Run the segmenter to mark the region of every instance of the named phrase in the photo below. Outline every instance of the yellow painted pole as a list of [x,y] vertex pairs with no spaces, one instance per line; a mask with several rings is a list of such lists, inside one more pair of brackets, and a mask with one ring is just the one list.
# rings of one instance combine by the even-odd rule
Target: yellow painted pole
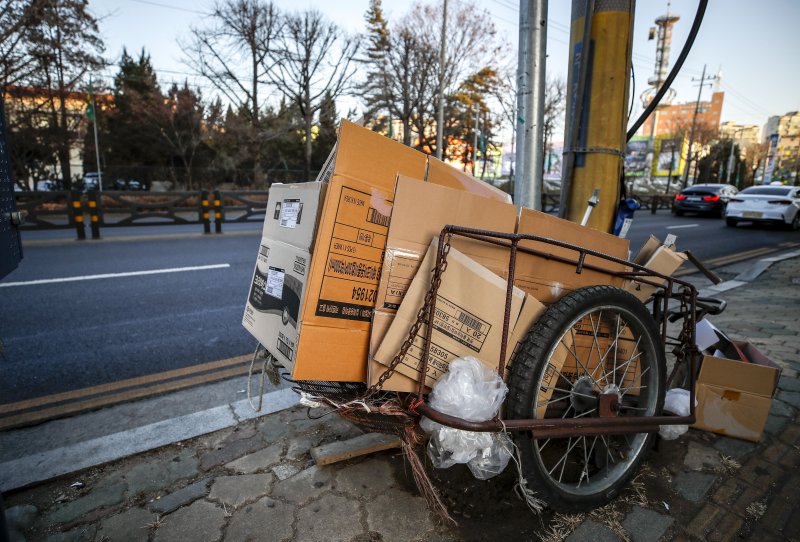
[[[620,183],[626,139],[629,102],[629,76],[631,68],[631,48],[634,17],[634,0],[573,0],[570,42],[571,59],[569,70],[564,182],[562,186],[562,200],[566,199],[566,208],[561,215],[571,221],[580,223],[587,208],[587,202],[595,189],[599,189],[599,204],[594,208],[587,226],[606,232],[612,232],[620,194]],[[582,104],[577,107],[581,57],[585,54],[587,63]],[[571,137],[570,124],[576,112],[580,113],[576,137]],[[587,12],[593,7],[589,27],[585,27]],[[588,44],[583,44],[585,31],[591,36]]]

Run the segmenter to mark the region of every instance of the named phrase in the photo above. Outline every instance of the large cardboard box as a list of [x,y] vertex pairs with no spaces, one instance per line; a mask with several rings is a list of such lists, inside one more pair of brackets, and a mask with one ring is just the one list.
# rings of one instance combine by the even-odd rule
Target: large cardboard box
[[[555,256],[574,260],[578,260],[578,253],[573,250],[538,241],[521,241],[521,247],[538,251],[544,255],[535,255],[518,252],[515,270],[515,285],[519,287],[545,304],[550,304],[572,290],[585,286],[608,284],[619,287],[623,286],[623,279],[584,267],[578,274],[576,265],[560,262],[551,258]],[[623,260],[627,260],[629,244],[627,240],[534,210],[522,208],[519,219],[518,233],[535,235],[575,245],[602,253]],[[615,272],[622,272],[628,269],[625,265],[588,255],[585,260],[585,265],[592,265]]]
[[[428,183],[422,183],[399,175],[395,195],[392,223],[389,228],[383,271],[379,284],[370,342],[369,382],[373,384],[385,370],[384,366],[376,363],[372,359],[427,252],[431,241],[446,224],[464,225],[475,228],[514,233],[516,226],[517,209],[511,204],[491,199],[462,190]],[[496,246],[461,237],[454,237],[452,246],[499,275],[507,275],[509,251]],[[416,382],[397,373],[384,383],[383,389],[390,391],[415,391],[417,386]],[[429,181],[448,179],[443,168],[452,169],[461,176],[465,175],[442,163],[429,170]],[[460,179],[458,175],[448,172],[452,178]],[[465,187],[453,182],[451,186]]]
[[513,200],[509,194],[487,183],[480,181],[474,177],[443,162],[443,161],[429,155],[426,176],[426,180],[431,183],[467,192],[487,198],[511,204]]
[[744,351],[750,362],[707,356],[703,358],[696,386],[697,407],[695,428],[755,442],[759,441],[767,420],[780,374],[780,369],[769,359],[748,343],[738,343],[739,350]]
[[[448,258],[448,266],[437,293],[436,307],[425,384],[431,387],[447,370],[450,362],[459,357],[474,356],[491,368],[497,368],[501,349],[506,301],[507,281],[455,249],[451,249]],[[423,305],[437,251],[438,239],[434,239],[399,309],[375,355],[375,360],[387,367],[397,354],[406,339],[420,309]],[[405,357],[397,367],[397,371],[417,381],[421,380],[420,367],[427,325],[422,325]],[[529,328],[532,322],[519,323],[519,319],[524,303],[539,303],[515,287],[511,302],[507,355],[506,361],[513,351],[512,339],[515,326],[522,325]],[[535,310],[525,314],[537,314]]]
[[318,182],[291,184],[276,184],[271,187],[267,205],[267,212],[256,263],[242,321],[243,326],[280,362],[290,370],[293,366],[302,315],[301,306],[308,276],[311,250],[315,239],[315,230],[327,184]]

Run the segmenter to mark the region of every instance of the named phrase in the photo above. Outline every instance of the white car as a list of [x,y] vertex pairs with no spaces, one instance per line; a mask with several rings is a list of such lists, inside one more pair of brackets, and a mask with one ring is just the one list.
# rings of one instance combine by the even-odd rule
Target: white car
[[781,224],[793,230],[800,229],[800,187],[786,186],[753,186],[739,192],[734,198],[730,199],[725,213],[727,226],[734,227],[740,222],[746,221]]

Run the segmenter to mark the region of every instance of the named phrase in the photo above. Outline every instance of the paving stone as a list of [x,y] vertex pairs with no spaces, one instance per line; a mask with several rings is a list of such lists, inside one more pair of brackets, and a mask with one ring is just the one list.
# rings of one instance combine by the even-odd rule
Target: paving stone
[[187,507],[182,508],[162,518],[162,525],[155,531],[154,542],[192,541],[214,542],[220,540],[222,535],[221,530],[225,522],[225,515],[222,507],[205,501],[198,501]]
[[[317,432],[323,428],[325,422],[320,420],[308,418],[304,411],[302,418],[301,416],[288,422],[291,428],[293,434],[301,434],[311,432]],[[334,417],[338,419],[338,415]]]
[[779,416],[781,417],[792,418],[794,415],[794,409],[788,404],[776,398],[772,402],[772,406],[770,412],[771,415]]
[[297,465],[287,464],[282,464],[274,466],[270,469],[276,477],[281,481],[285,480],[297,474],[301,469]]
[[782,484],[786,475],[785,471],[778,466],[770,463],[756,456],[749,459],[738,473],[737,477],[764,491],[770,490],[777,486]]
[[742,519],[716,505],[708,502],[697,514],[687,527],[687,532],[694,537],[701,540],[721,540],[726,541],[733,540],[738,538],[737,534],[743,523]]
[[758,500],[762,497],[763,493],[756,488],[736,478],[729,478],[715,491],[712,498],[716,503],[736,511],[744,517],[747,506],[751,503]]
[[[51,535],[46,538],[44,542],[91,542],[95,540],[97,530],[97,526],[93,525],[86,525],[64,532]],[[15,542],[13,536],[11,538],[11,542]]]
[[201,470],[207,471],[216,466],[227,464],[234,460],[257,451],[264,447],[264,439],[260,433],[254,433],[253,435],[243,438],[233,435],[221,443],[214,449],[201,456],[199,466]]
[[432,528],[434,524],[431,519],[424,499],[398,489],[388,489],[376,497],[368,500],[365,506],[367,513],[367,523],[370,529],[381,533],[383,542],[401,542],[417,538],[420,533]]
[[27,541],[23,534],[14,528],[9,527],[4,534],[8,537],[8,542],[27,542]]
[[289,432],[291,427],[287,421],[278,415],[271,415],[265,417],[258,426],[258,430],[264,437],[268,444],[272,444],[281,441]]
[[129,487],[128,495],[132,497],[136,495],[162,489],[182,479],[193,477],[197,474],[198,463],[191,451],[185,450],[180,453],[165,457],[162,457],[155,461],[135,465],[122,475]]
[[17,528],[23,531],[30,527],[35,520],[39,510],[34,505],[18,505],[5,510],[6,521],[8,526]]
[[349,493],[354,496],[371,496],[385,492],[395,484],[392,466],[387,462],[372,458],[353,465],[347,466],[337,473],[337,489]]
[[274,500],[268,497],[264,497],[256,502],[243,507],[234,513],[225,532],[225,539],[232,541],[264,540],[267,533],[270,541],[277,541],[290,538],[293,534],[292,525],[294,518],[294,506],[289,504]]
[[157,519],[157,515],[140,508],[134,508],[110,517],[101,522],[96,538],[110,542],[147,542],[152,523]]
[[189,485],[181,489],[166,495],[148,504],[148,509],[152,512],[160,514],[167,514],[208,494],[208,489],[211,479],[205,479]]
[[654,511],[638,506],[634,506],[632,510],[627,514],[623,522],[623,526],[630,535],[633,542],[655,542],[661,539],[661,538],[674,521],[672,517],[663,515]]
[[84,496],[61,506],[47,516],[46,521],[49,524],[54,524],[67,523],[82,517],[93,510],[103,507],[110,507],[121,503],[127,488],[127,484],[123,482],[116,482],[118,483],[102,487],[93,489]]
[[286,456],[287,459],[292,460],[298,460],[309,454],[310,449],[318,445],[322,441],[323,437],[320,435],[314,434],[316,435],[306,435],[290,439],[288,445]]
[[684,461],[684,465],[694,470],[701,470],[705,468],[712,468],[720,464],[720,453],[714,449],[693,441],[690,441]]
[[584,520],[570,536],[566,538],[566,542],[583,542],[590,540],[593,542],[619,542],[620,538],[615,533],[605,526],[591,520]]
[[283,444],[275,444],[262,450],[247,455],[225,465],[225,468],[237,471],[242,474],[252,474],[264,469],[280,461],[283,453]]
[[713,446],[715,449],[724,455],[735,458],[740,458],[756,449],[757,444],[743,440],[722,436],[717,439]]
[[765,425],[765,432],[771,435],[776,435],[781,433],[788,423],[789,419],[785,417],[776,416],[771,413],[770,414]]
[[[358,502],[350,500],[343,496],[330,493],[322,496],[318,501],[310,503],[299,510],[298,514],[296,539],[305,542],[317,542],[346,541],[363,532],[359,519],[361,515]],[[325,518],[324,522],[319,520]]]
[[323,467],[313,466],[292,477],[277,483],[273,488],[271,495],[276,498],[281,498],[293,503],[302,504],[312,499],[316,498],[324,492],[333,488],[333,469],[329,467]]
[[263,474],[241,475],[217,477],[214,481],[208,497],[211,500],[216,500],[220,501],[226,505],[237,508],[247,502],[253,501],[268,494],[274,477],[269,473]]
[[796,408],[800,408],[800,392],[790,391],[784,391],[782,390],[778,392],[777,397],[780,400]]
[[782,375],[779,381],[778,386],[781,390],[797,392],[800,392],[800,379],[789,377]]
[[326,421],[320,429],[321,434],[328,437],[332,437],[341,440],[345,440],[349,438],[353,438],[364,433],[357,426],[348,421],[337,416],[335,417],[329,417],[328,421]]
[[681,473],[673,478],[673,485],[678,492],[687,500],[694,502],[699,502],[704,496],[714,482],[716,477],[714,475],[698,472],[690,472],[688,473]]

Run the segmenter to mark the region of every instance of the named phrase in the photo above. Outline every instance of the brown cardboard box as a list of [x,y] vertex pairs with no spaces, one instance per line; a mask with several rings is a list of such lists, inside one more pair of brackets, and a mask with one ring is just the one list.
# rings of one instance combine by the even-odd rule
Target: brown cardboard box
[[[676,251],[669,247],[662,245],[656,238],[651,236],[637,255],[634,262],[656,272],[666,275],[671,275],[686,261],[687,257],[684,253]],[[658,288],[652,285],[633,280],[626,280],[623,288],[631,293],[644,303]],[[659,282],[658,278],[654,277],[648,280],[652,282]]]
[[[366,381],[370,320],[375,303],[378,278],[381,272],[383,257],[397,174],[413,179],[424,179],[428,168],[428,161],[425,155],[381,135],[344,120],[340,126],[337,143],[319,176],[320,181],[329,181],[330,185],[316,232],[317,238],[312,255],[308,286],[301,301],[302,313],[293,377],[297,379],[339,381]],[[434,166],[429,183],[455,185],[466,191],[481,194],[484,200],[507,201],[508,196],[479,180]]]
[[299,323],[302,318],[301,304],[306,286],[310,261],[310,251],[313,246],[317,221],[321,210],[326,187],[325,183],[313,182],[286,185],[276,184],[271,187],[261,242],[242,321],[243,326],[280,362],[289,369],[293,367],[299,331]]
[[[515,285],[532,295],[545,304],[550,304],[572,290],[585,286],[607,284],[622,287],[623,279],[613,277],[604,273],[584,268],[579,275],[576,271],[576,265],[563,263],[540,256],[521,253],[517,254],[517,264],[515,270]],[[519,220],[518,233],[536,235],[572,244],[606,254],[627,261],[629,241],[613,235],[586,227],[534,210],[522,208]],[[572,250],[537,241],[522,241],[519,246],[539,251],[545,254],[577,260],[579,254]],[[627,269],[624,264],[617,264],[597,257],[587,256],[584,263],[612,271],[621,272]]]
[[[383,272],[379,283],[375,314],[370,342],[370,361],[379,346],[390,323],[428,250],[431,241],[446,224],[464,225],[475,228],[513,233],[516,227],[517,208],[512,205],[456,189],[416,181],[399,175],[396,188],[392,219],[387,240]],[[506,249],[462,237],[454,237],[452,246],[499,275],[507,275],[509,253]],[[384,385],[386,391],[415,391],[417,383],[396,372]],[[429,170],[429,181],[446,179],[441,167],[450,169],[464,177],[462,173],[442,163]],[[369,376],[371,385],[385,370],[385,366],[371,362]]]
[[[448,258],[448,266],[438,291],[427,373],[425,383],[431,387],[447,370],[452,359],[469,355],[478,358],[490,368],[496,368],[500,353],[505,309],[507,281],[498,276],[455,249],[451,249]],[[436,258],[438,239],[434,239],[418,272],[411,284],[397,313],[375,355],[375,360],[387,366],[399,351],[409,332],[424,301],[431,275],[431,264]],[[422,325],[402,363],[397,367],[397,371],[415,380],[421,378],[419,371],[426,327]],[[527,296],[515,287],[510,306],[511,323],[516,324]],[[513,338],[513,327],[509,331],[509,339]],[[511,355],[513,348],[508,348],[507,356]]]
[[740,348],[752,362],[738,361],[710,356],[704,356],[696,385],[697,403],[696,414],[697,420],[693,427],[725,435],[755,442],[759,441],[767,419],[780,375],[780,369],[770,360],[749,343],[738,343]]

